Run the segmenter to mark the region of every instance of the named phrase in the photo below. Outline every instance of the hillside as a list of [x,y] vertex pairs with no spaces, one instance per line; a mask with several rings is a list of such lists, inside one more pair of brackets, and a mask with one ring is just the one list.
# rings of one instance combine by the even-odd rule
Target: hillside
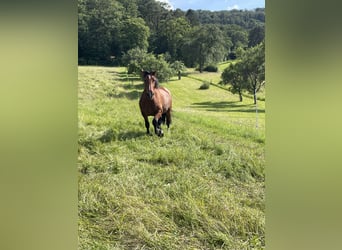
[[143,89],[142,81],[138,79],[128,79],[124,68],[114,67],[83,67],[79,66],[79,158],[78,162],[79,178],[79,249],[263,249],[265,244],[264,233],[265,229],[264,158],[265,135],[264,131],[265,103],[261,100],[258,104],[258,129],[256,129],[256,116],[252,98],[245,98],[243,103],[238,103],[238,97],[223,89],[213,86],[206,90],[198,90],[202,82],[191,77],[218,77],[204,73],[198,76],[193,73],[179,81],[175,78],[168,82],[161,84],[171,90],[173,98],[173,122],[163,138],[145,135],[145,125],[138,106],[138,100]]

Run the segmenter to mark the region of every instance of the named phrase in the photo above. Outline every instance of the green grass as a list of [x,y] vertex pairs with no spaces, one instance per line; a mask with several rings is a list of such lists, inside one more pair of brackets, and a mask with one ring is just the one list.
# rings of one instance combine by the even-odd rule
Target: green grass
[[[95,67],[79,67],[79,157],[78,161],[79,179],[79,249],[264,249],[265,215],[264,175],[265,117],[265,102],[259,101],[258,126],[257,130],[255,111],[252,99],[246,97],[243,103],[238,103],[238,97],[223,89],[213,86],[205,90],[200,90],[201,81],[184,76],[180,81],[175,78],[168,82],[162,84],[171,90],[173,98],[173,122],[163,138],[146,135],[143,119],[138,106],[138,101],[143,88],[141,80],[128,78],[125,74],[125,68]],[[202,73],[200,77],[207,78],[213,77],[212,73]]]

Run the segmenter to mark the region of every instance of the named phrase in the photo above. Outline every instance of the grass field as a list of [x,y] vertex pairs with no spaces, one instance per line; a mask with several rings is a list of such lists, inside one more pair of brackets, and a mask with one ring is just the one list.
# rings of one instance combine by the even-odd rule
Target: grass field
[[183,77],[180,81],[175,78],[168,82],[162,84],[171,90],[173,98],[173,120],[169,131],[164,127],[165,137],[146,136],[144,122],[138,106],[138,100],[143,89],[142,80],[127,78],[124,68],[114,67],[79,67],[79,157],[78,161],[79,179],[79,249],[264,249],[265,215],[264,172],[265,160],[264,156],[265,136],[265,102],[258,101],[258,113],[256,118],[255,107],[251,98],[245,98],[243,103],[238,103],[238,97],[221,88],[213,86],[206,90],[198,89],[202,82],[191,77],[196,77],[219,79],[219,73],[189,73],[189,77]]

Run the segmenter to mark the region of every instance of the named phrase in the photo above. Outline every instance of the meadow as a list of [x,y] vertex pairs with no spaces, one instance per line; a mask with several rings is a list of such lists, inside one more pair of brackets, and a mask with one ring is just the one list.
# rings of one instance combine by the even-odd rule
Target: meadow
[[[255,249],[264,249],[265,245],[265,104],[264,100],[259,100],[257,114],[252,99],[246,95],[243,102],[238,102],[238,97],[218,85],[220,73],[198,73],[192,70],[180,80],[176,77],[165,83],[160,83],[172,92],[173,100],[172,123],[168,132],[164,125],[164,138],[147,135],[138,104],[140,95],[143,90],[142,79],[127,76],[125,67],[109,67],[79,66],[79,155],[78,159],[79,185],[79,249]],[[213,82],[209,89],[199,90],[203,80]]]

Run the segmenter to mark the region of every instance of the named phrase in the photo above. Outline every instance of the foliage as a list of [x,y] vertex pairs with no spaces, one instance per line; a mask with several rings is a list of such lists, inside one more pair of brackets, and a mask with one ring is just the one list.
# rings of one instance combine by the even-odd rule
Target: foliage
[[148,46],[148,39],[150,34],[149,29],[145,24],[145,21],[141,18],[129,18],[125,20],[124,20],[121,27],[120,32],[120,44],[119,46],[121,51],[125,52],[133,48],[139,48],[145,50],[147,50]]
[[199,89],[204,90],[205,89],[209,89],[210,85],[210,83],[206,81],[204,82],[203,82],[201,86],[200,85]]
[[175,62],[171,63],[171,65],[170,65],[172,69],[176,72],[181,72],[186,70],[186,68],[183,62],[181,61],[173,61]]
[[147,57],[147,53],[146,50],[138,48],[133,48],[123,55],[122,62],[123,60],[124,65],[126,65],[129,74],[139,74],[142,69],[142,64],[143,60]]
[[157,53],[165,53],[167,50],[172,58],[175,59],[180,58],[181,54],[180,55],[180,50],[183,43],[184,37],[190,30],[190,26],[187,20],[183,17],[173,19],[169,20],[163,20],[160,22],[160,26],[158,34],[158,48],[154,51]]
[[119,30],[118,28],[123,14],[122,7],[117,1],[111,0],[79,0],[78,5],[79,16],[78,23],[79,27],[78,32],[78,48],[79,58],[83,58],[86,60],[93,60],[104,63],[107,62],[112,54],[111,47],[115,36]]
[[200,23],[199,15],[198,12],[191,9],[187,10],[187,11],[185,15],[192,27],[193,26],[198,26]]
[[231,84],[232,88],[230,90],[234,93],[238,93],[241,101],[242,101],[242,94],[243,90],[247,90],[251,94],[254,96],[254,105],[257,101],[257,97],[256,95],[265,84],[265,46],[263,42],[254,47],[249,48],[245,51],[239,50],[238,52],[242,60],[233,65],[229,65],[224,71],[221,76],[223,84]]
[[[170,61],[180,60],[184,62],[186,66],[191,67],[198,65],[203,68],[205,64],[225,60],[233,55],[238,47],[244,48],[256,44],[260,39],[264,27],[265,17],[264,9],[258,9],[251,11],[215,11],[191,10],[183,11],[179,9],[171,10],[165,2],[150,0],[78,0],[78,50],[79,62],[83,64],[117,64],[122,65],[122,57],[128,50],[138,47],[157,54],[170,54]],[[208,41],[213,37],[213,41]],[[204,36],[207,31],[207,37]]]
[[243,67],[242,62],[238,62],[234,64],[230,64],[227,68],[225,68],[221,76],[223,85],[224,84],[230,84],[231,86],[230,91],[234,94],[238,93],[240,102],[242,102],[243,98],[242,94],[244,89],[246,89],[246,79],[244,76],[243,71]]
[[260,42],[257,46],[247,49],[242,58],[243,72],[247,79],[247,89],[254,97],[254,105],[257,101],[257,97],[256,95],[265,84],[265,44]]
[[157,57],[152,54],[150,54],[143,60],[142,65],[141,64],[143,70],[151,71],[155,71],[159,81],[161,82],[168,81],[175,73],[172,69],[167,61],[165,60],[163,55],[158,55]]
[[123,57],[123,61],[127,67],[128,74],[133,74],[140,75],[141,70],[152,71],[156,71],[158,78],[161,82],[169,80],[172,76],[176,74],[176,73],[165,59],[163,55],[158,55],[157,57],[151,53],[147,53],[146,51],[139,48],[135,48],[128,51]]
[[230,40],[231,41],[230,52],[235,52],[237,48],[242,48],[247,47],[248,41],[248,34],[247,30],[237,25],[228,25],[223,28],[226,35]]
[[253,47],[259,44],[264,41],[265,37],[265,30],[264,26],[257,26],[255,27],[249,31],[248,40],[248,47]]
[[246,30],[250,29],[260,24],[265,22],[265,13],[263,8],[259,8],[255,10],[238,10],[224,11],[226,10],[219,11],[199,10],[195,11],[198,13],[199,21],[202,24],[207,24],[236,25]]
[[207,65],[203,70],[203,71],[212,72],[217,72],[218,71],[218,67],[215,65]]
[[183,54],[185,62],[187,66],[194,66],[191,64],[198,63],[200,72],[202,72],[205,64],[216,63],[222,61],[226,50],[224,37],[222,32],[217,26],[213,25],[204,25],[195,28],[188,36],[186,41],[183,47]]

